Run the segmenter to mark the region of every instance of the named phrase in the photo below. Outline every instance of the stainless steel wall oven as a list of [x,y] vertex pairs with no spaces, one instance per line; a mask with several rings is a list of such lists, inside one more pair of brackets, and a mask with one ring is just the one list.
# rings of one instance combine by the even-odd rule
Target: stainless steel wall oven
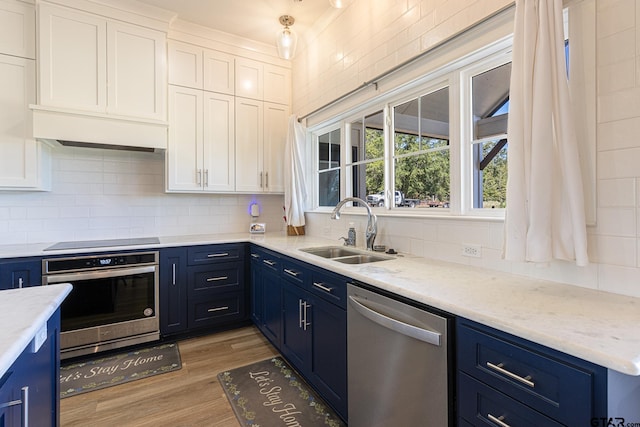
[[43,285],[58,283],[72,283],[73,289],[61,306],[61,358],[67,358],[159,339],[158,292],[158,251],[149,251],[52,258],[43,260]]

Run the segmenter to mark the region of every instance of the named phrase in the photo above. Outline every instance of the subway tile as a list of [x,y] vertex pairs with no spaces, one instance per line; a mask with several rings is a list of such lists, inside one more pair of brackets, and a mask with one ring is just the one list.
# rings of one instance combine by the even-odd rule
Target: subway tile
[[602,264],[608,264],[618,266],[635,267],[637,262],[637,249],[636,238],[605,236],[598,235],[588,241],[594,244],[590,246],[589,255],[590,253],[590,261]]
[[602,291],[609,292],[636,297],[640,297],[640,269],[636,267],[624,267],[612,265],[600,265],[598,275],[598,289]]
[[597,39],[597,65],[599,66],[615,64],[627,60],[634,59],[636,55],[635,42],[635,28],[629,28],[629,29],[615,33],[609,36]]
[[638,60],[634,57],[629,59],[623,60],[615,64],[605,65],[598,67],[597,74],[597,92],[602,95],[623,90],[632,89],[636,84],[637,77],[636,66]]
[[636,209],[632,207],[608,208],[599,208],[597,211],[597,225],[595,230],[596,234],[604,236],[611,236],[632,237],[636,237]]
[[597,2],[607,7],[599,8],[597,15],[597,34],[599,38],[607,37],[619,32],[631,29],[635,26],[635,0],[608,0],[603,2]]
[[598,179],[633,178],[640,176],[640,170],[637,168],[640,163],[640,148],[616,150],[601,152],[597,154]]
[[640,116],[625,119],[606,122],[599,125],[597,131],[598,144],[597,147],[598,151],[615,150],[640,147],[640,142],[637,137],[640,133]]
[[597,187],[597,199],[599,207],[631,207],[636,206],[637,194],[637,179],[633,178],[624,178],[622,179],[604,179],[598,180]]

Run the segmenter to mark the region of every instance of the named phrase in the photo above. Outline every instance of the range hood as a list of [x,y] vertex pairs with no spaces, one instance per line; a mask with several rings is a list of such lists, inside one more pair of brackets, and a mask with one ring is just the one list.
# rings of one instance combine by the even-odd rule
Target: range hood
[[168,127],[168,122],[154,120],[136,119],[125,117],[48,107],[37,105],[30,105],[33,115],[33,137],[38,140],[70,146],[74,146],[139,151],[158,151],[167,149]]

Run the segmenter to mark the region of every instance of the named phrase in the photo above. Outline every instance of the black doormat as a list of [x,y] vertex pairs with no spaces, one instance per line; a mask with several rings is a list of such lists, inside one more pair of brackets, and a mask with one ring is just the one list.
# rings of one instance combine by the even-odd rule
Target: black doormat
[[241,425],[253,427],[313,426],[345,427],[345,425],[329,406],[323,402],[305,381],[280,356],[242,367],[219,373],[218,378],[226,394]]
[[120,384],[180,369],[181,365],[180,355],[177,343],[169,343],[118,354],[62,365],[60,369],[60,397],[63,398]]

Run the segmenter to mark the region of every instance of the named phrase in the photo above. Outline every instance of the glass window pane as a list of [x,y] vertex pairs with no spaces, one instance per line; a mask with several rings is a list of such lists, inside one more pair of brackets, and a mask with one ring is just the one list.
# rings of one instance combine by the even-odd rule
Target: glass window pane
[[318,194],[319,202],[319,206],[336,206],[340,198],[340,174],[338,169],[325,172],[321,172],[319,175]]
[[318,145],[318,157],[319,161],[318,168],[320,170],[324,170],[330,168],[329,159],[329,143],[320,142]]
[[353,195],[367,201],[367,196],[372,196],[384,191],[384,164],[383,160],[380,160],[352,166],[353,180]]
[[472,106],[474,125],[474,140],[490,137],[496,135],[506,134],[508,117],[510,75],[511,71],[511,64],[510,62],[477,75],[472,78]]
[[474,171],[474,183],[480,184],[475,186],[473,205],[476,208],[506,208],[507,159],[507,144],[505,139],[482,142],[474,145],[474,164],[478,166]]
[[383,112],[381,111],[365,117],[365,142],[364,140],[365,148],[364,154],[366,160],[382,158],[384,155],[384,120]]
[[450,193],[450,150],[440,150],[399,158],[395,162],[395,186],[397,193],[395,203],[397,207],[449,207]]
[[511,68],[511,63],[507,63],[472,77],[473,142],[472,146],[473,166],[473,208],[504,208],[506,204],[507,157],[507,141],[505,137],[507,130],[509,107],[509,88]]

